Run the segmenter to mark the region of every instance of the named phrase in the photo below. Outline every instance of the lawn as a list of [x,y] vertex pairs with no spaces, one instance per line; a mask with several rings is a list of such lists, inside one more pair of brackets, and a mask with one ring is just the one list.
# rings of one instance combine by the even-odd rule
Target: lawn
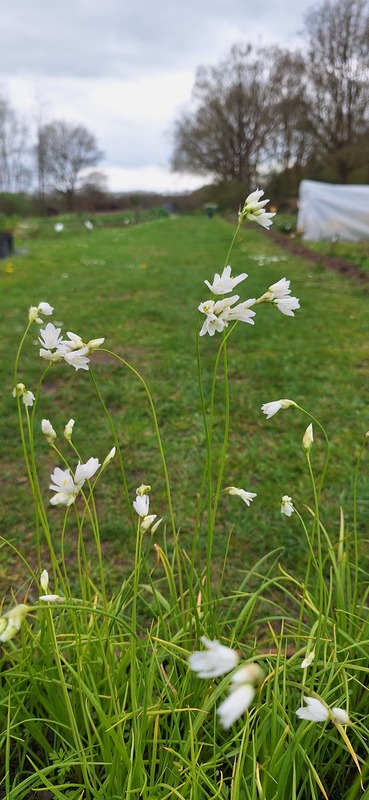
[[[45,301],[55,306],[53,321],[87,339],[106,336],[105,348],[118,353],[142,374],[151,389],[162,434],[172,486],[176,519],[183,548],[190,548],[205,449],[197,381],[195,328],[198,303],[209,296],[203,281],[221,269],[233,234],[231,224],[219,218],[180,217],[159,219],[139,225],[105,225],[102,217],[92,231],[86,230],[80,217],[66,220],[64,232],[56,234],[50,221],[24,231],[20,245],[22,253],[0,263],[2,336],[0,341],[2,396],[0,426],[3,497],[0,511],[2,536],[34,564],[34,516],[19,444],[16,408],[12,396],[14,359],[30,305]],[[282,397],[291,398],[310,411],[326,428],[332,444],[331,464],[324,495],[328,526],[334,537],[340,505],[344,505],[348,522],[351,518],[352,469],[363,437],[369,426],[368,376],[369,370],[367,307],[369,291],[355,282],[285,252],[262,230],[248,223],[239,236],[231,259],[234,273],[245,271],[250,275],[240,291],[241,299],[261,295],[271,284],[284,276],[291,280],[292,293],[300,298],[301,308],[293,318],[285,317],[270,305],[258,307],[255,326],[239,324],[229,342],[231,409],[230,439],[224,484],[240,486],[259,495],[250,508],[223,494],[219,511],[214,555],[223,557],[228,535],[232,528],[228,575],[247,566],[270,549],[281,548],[284,565],[303,562],[305,548],[297,521],[280,518],[280,496],[290,494],[299,509],[313,501],[300,442],[308,420],[292,408],[267,421],[259,409],[263,403]],[[142,482],[151,484],[154,509],[168,521],[164,482],[149,408],[140,382],[108,353],[95,353],[92,372],[117,427],[130,493]],[[59,434],[71,416],[76,420],[74,439],[84,459],[95,456],[102,460],[113,445],[109,424],[93,391],[90,373],[58,364],[47,375],[37,411],[37,427],[43,418],[49,419]],[[110,587],[116,588],[135,555],[127,506],[120,496],[118,466],[114,462],[105,473],[97,494],[103,549]],[[3,546],[1,596],[11,589],[21,600],[28,580],[27,569],[11,547]],[[20,379],[34,392],[44,365],[38,357],[36,325],[25,346],[20,365]],[[35,444],[46,499],[51,472],[57,464],[41,433]],[[205,336],[201,341],[205,390],[209,392],[217,341]],[[369,512],[364,468],[359,506],[359,528],[365,538]],[[324,443],[317,430],[312,463],[319,473],[324,457]],[[75,540],[72,524],[66,541],[72,582],[75,562]],[[60,509],[50,509],[55,541],[60,533]],[[221,438],[222,416],[216,411],[215,432]]]

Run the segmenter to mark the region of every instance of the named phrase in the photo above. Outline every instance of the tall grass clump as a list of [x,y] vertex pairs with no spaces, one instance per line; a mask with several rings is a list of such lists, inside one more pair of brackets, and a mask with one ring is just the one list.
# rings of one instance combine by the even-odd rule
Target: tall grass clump
[[[265,416],[301,414],[301,445],[311,489],[307,503],[300,509],[281,487],[281,514],[285,522],[298,519],[307,557],[294,570],[284,567],[281,551],[266,552],[256,563],[240,564],[229,593],[228,557],[233,547],[231,520],[222,564],[217,562],[218,512],[225,494],[245,509],[259,501],[242,474],[237,486],[231,485],[227,470],[228,441],[235,411],[231,408],[229,385],[229,343],[236,326],[253,323],[264,313],[280,313],[291,319],[301,304],[291,293],[290,281],[283,277],[258,297],[239,300],[246,273],[232,276],[231,256],[241,225],[250,220],[268,229],[272,221],[260,190],[245,199],[222,271],[205,281],[210,297],[199,304],[197,320],[197,376],[205,446],[198,456],[202,468],[190,548],[184,549],[157,414],[149,386],[137,366],[109,350],[98,330],[88,342],[48,320],[55,310],[44,299],[31,307],[15,360],[13,385],[26,471],[35,512],[36,569],[6,530],[1,538],[2,548],[22,562],[30,577],[24,597],[5,597],[0,617],[1,667],[0,796],[10,800],[41,798],[107,800],[122,798],[205,800],[244,800],[307,799],[351,800],[364,795],[369,761],[368,721],[368,576],[361,564],[356,490],[367,437],[363,439],[352,481],[353,524],[347,528],[343,508],[339,519],[328,519],[324,506],[324,484],[329,465],[329,437],[320,422],[293,397],[267,401],[261,407]],[[119,436],[99,374],[99,353],[119,364],[141,388],[157,444],[157,459],[138,487]],[[73,369],[86,373],[86,391],[95,392],[109,435],[104,456],[97,457],[92,440],[87,450],[78,446],[84,419],[66,419],[62,430],[55,430],[51,419],[39,419],[38,403],[51,371]],[[129,536],[135,543],[134,560],[113,597],[110,593],[101,527],[103,500],[113,463],[120,474],[122,551]],[[37,384],[29,387],[23,345],[30,336],[38,346],[41,367]],[[50,481],[46,486],[38,457],[40,440],[49,449]],[[203,355],[203,342],[207,336],[213,353],[213,372],[209,375]],[[155,486],[160,480],[165,486],[166,505],[158,507]],[[75,541],[73,577],[70,581],[70,540]]]

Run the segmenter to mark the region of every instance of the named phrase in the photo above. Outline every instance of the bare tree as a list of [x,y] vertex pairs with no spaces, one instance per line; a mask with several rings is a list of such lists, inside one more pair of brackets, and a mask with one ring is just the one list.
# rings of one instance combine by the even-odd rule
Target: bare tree
[[212,176],[217,179],[236,181],[250,185],[254,183],[258,166],[265,148],[271,122],[271,108],[269,87],[265,75],[265,67],[261,54],[254,51],[252,45],[234,45],[227,59],[216,67],[201,67],[197,72],[193,93],[194,110],[183,113],[176,123],[174,129],[174,150],[172,158],[172,168],[176,171],[188,171]]
[[360,164],[362,153],[358,143],[368,131],[369,91],[369,11],[368,0],[324,0],[322,5],[309,11],[305,19],[305,35],[308,44],[306,62],[309,92],[309,104],[307,112],[307,119],[318,153],[328,156],[337,171],[338,179],[343,183],[347,183],[351,170]]
[[0,191],[14,193],[24,191],[29,187],[31,181],[32,173],[28,163],[28,155],[27,148],[29,140],[28,130],[24,122],[18,117],[16,113],[5,99],[0,98]]
[[61,120],[56,120],[39,127],[38,135],[37,153],[40,185],[44,187],[48,183],[52,188],[66,197],[68,208],[72,210],[76,191],[81,174],[86,168],[95,166],[102,157],[102,152],[98,149],[95,137],[85,126],[72,124]]

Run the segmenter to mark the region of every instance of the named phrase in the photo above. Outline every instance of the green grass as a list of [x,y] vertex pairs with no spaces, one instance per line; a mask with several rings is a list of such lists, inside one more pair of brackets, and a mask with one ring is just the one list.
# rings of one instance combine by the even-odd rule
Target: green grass
[[[141,372],[149,384],[156,405],[173,489],[175,510],[183,547],[190,548],[199,482],[204,461],[204,441],[196,375],[195,330],[197,304],[209,295],[203,282],[221,268],[232,236],[232,227],[221,219],[183,217],[149,222],[141,226],[112,228],[101,225],[88,232],[77,218],[67,223],[63,234],[55,234],[52,222],[43,222],[36,238],[23,239],[21,245],[27,252],[8,261],[0,263],[2,335],[0,345],[2,397],[0,426],[3,485],[1,528],[5,537],[33,559],[33,513],[18,441],[15,403],[11,395],[13,383],[12,364],[30,305],[45,299],[55,307],[53,319],[86,339],[105,335],[107,348],[117,352]],[[367,356],[367,291],[347,279],[283,252],[264,232],[249,224],[242,231],[231,259],[234,272],[246,270],[250,276],[240,292],[242,298],[259,295],[272,283],[285,275],[292,281],[292,292],[300,298],[301,307],[294,319],[285,317],[271,306],[257,308],[256,326],[239,325],[229,343],[231,398],[231,430],[225,485],[237,485],[258,493],[257,501],[247,510],[223,494],[215,546],[217,555],[222,556],[229,531],[233,531],[228,571],[245,567],[271,548],[283,548],[285,565],[302,558],[305,550],[297,525],[280,518],[279,505],[282,494],[292,494],[297,506],[311,500],[300,443],[307,421],[291,409],[266,422],[259,409],[263,402],[287,396],[311,411],[326,427],[332,440],[332,461],[326,491],[331,526],[335,527],[339,504],[345,504],[350,521],[350,473],[362,436],[369,427],[367,391],[369,364]],[[142,481],[152,484],[154,509],[168,520],[164,486],[149,410],[139,383],[108,355],[97,353],[93,358],[93,371],[119,431],[131,494]],[[92,397],[90,375],[60,364],[52,368],[46,381],[37,412],[38,420],[49,418],[59,434],[70,417],[76,418],[75,441],[84,458],[105,456],[112,445],[111,434],[98,401]],[[132,562],[134,550],[126,507],[118,495],[119,478],[117,466],[112,464],[99,489],[103,546],[112,585],[119,584],[123,570]],[[33,327],[21,360],[20,375],[27,387],[34,390],[42,370],[37,348],[37,326]],[[3,590],[21,591],[28,577],[22,565],[9,549],[3,549]],[[36,445],[45,497],[55,458],[40,434]],[[206,337],[201,341],[205,386],[209,390],[217,341]],[[368,501],[364,492],[359,509],[364,536],[369,515]],[[56,539],[61,520],[57,509],[50,510]],[[70,530],[70,568],[73,575],[75,540]],[[318,472],[324,459],[321,447],[314,456]],[[221,416],[215,423],[221,437]]]

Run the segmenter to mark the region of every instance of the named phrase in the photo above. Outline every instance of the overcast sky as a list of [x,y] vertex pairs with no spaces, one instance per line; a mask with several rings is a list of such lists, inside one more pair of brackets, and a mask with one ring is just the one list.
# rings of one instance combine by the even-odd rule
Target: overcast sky
[[235,42],[251,42],[257,45],[273,43],[292,47],[296,45],[306,11],[317,3],[303,0],[157,0],[13,0],[2,4],[1,16],[0,71],[0,92],[17,111],[34,120],[41,113],[44,122],[57,118],[84,124],[94,133],[105,156],[99,167],[107,175],[111,191],[153,190],[158,191],[177,191],[194,188],[203,183],[203,178],[173,175],[169,169],[172,125],[179,113],[190,101],[196,70],[200,64],[214,65],[224,58]]

